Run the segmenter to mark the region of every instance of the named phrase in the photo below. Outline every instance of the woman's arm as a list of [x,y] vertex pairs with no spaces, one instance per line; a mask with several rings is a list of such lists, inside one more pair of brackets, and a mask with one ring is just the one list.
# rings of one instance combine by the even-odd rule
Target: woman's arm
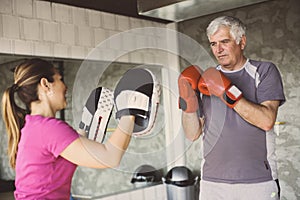
[[80,137],[70,144],[60,155],[71,162],[80,166],[95,168],[110,168],[118,166],[124,153],[128,146],[130,141],[134,125],[135,116],[123,116],[120,120],[119,125],[105,144],[100,143],[90,140],[85,137]]

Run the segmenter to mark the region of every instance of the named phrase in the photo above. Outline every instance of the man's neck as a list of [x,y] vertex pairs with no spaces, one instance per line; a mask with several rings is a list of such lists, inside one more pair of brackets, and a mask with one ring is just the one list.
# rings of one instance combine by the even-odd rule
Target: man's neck
[[247,60],[247,59],[244,55],[235,65],[231,65],[225,66],[221,65],[222,70],[227,71],[236,71],[242,68],[243,68],[243,67],[245,64]]

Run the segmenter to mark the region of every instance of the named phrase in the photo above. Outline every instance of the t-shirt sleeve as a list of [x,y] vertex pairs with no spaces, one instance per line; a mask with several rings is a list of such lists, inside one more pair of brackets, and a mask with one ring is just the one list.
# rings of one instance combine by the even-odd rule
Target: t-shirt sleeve
[[47,134],[46,133],[44,139],[45,141],[46,149],[50,152],[56,157],[58,157],[65,148],[80,136],[79,135],[73,128],[63,121],[54,118],[49,120],[47,123],[47,129],[49,130],[46,130]]
[[258,102],[261,103],[265,101],[272,100],[279,100],[281,106],[285,101],[285,97],[283,87],[283,85],[280,73],[277,68],[273,63],[267,63],[270,65],[262,67],[259,69],[262,70],[261,75],[260,83],[259,83],[257,92]]

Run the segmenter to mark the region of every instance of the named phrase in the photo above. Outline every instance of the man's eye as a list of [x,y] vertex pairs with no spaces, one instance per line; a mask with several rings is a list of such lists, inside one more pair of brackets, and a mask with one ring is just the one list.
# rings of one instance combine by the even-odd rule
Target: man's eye
[[231,41],[228,39],[224,40],[222,40],[222,43],[229,43]]
[[212,47],[216,45],[216,43],[210,43],[211,48]]

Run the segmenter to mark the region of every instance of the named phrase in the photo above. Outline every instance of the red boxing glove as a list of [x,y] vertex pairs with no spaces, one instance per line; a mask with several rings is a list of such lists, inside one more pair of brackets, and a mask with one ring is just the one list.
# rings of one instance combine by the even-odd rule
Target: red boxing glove
[[200,80],[199,79],[198,88],[199,90],[202,94],[210,96],[210,95],[214,95],[218,97],[224,102],[231,108],[233,108],[241,97],[242,97],[242,93],[236,86],[231,84],[231,82],[221,71],[217,70],[214,68],[208,68],[203,74]]
[[188,67],[187,67],[180,75],[178,79],[179,95],[180,95],[179,102],[179,108],[183,110],[185,112],[191,113],[196,112],[199,108],[198,98],[196,94],[196,93],[198,89],[198,83],[201,76],[202,70],[197,66],[193,65]]

